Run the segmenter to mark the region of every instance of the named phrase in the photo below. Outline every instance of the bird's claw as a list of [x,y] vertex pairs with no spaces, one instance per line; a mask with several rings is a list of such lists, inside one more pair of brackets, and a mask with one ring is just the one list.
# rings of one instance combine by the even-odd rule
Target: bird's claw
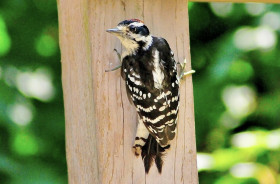
[[105,72],[109,72],[114,71],[122,67],[120,66],[122,65],[119,65],[111,69],[106,69]]
[[121,54],[116,50],[118,49],[114,49],[114,50],[116,53],[121,64]]
[[180,79],[181,79],[186,76],[191,74],[195,73],[195,70],[185,71],[186,67],[187,60],[185,58],[183,63],[179,63],[181,68],[180,67],[181,71],[180,69],[180,76],[179,74]]
[[141,155],[142,149],[141,148],[137,146],[133,146],[133,152],[137,158],[139,155]]

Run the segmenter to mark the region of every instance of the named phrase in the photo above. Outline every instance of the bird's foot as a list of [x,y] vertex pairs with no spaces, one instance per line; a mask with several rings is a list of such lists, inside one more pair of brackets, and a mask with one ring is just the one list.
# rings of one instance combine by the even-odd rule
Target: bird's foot
[[180,76],[179,74],[180,79],[181,79],[186,76],[191,74],[195,73],[195,70],[185,71],[186,67],[187,60],[185,58],[183,63],[179,63],[181,68],[180,67],[181,71],[180,69]]
[[105,72],[109,72],[114,71],[122,67],[120,66],[122,65],[119,65],[111,69],[106,69]]
[[142,148],[138,146],[133,146],[133,153],[136,154],[134,155],[138,157],[140,154],[141,156]]
[[[118,65],[115,67],[114,68],[105,70],[105,72],[109,72],[114,71],[120,68],[121,68],[121,64],[119,65]],[[121,62],[121,56],[119,52],[115,49],[114,50],[116,53],[118,57],[120,64]]]
[[116,50],[118,49],[114,49],[114,50],[116,53],[118,57],[120,64],[121,62],[121,54]]

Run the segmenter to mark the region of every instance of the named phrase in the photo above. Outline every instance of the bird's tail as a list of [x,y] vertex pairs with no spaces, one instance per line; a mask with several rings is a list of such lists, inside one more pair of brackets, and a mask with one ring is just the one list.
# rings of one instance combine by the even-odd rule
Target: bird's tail
[[144,163],[145,171],[148,174],[149,171],[154,161],[155,161],[155,163],[159,173],[163,172],[162,171],[162,167],[163,163],[162,157],[165,155],[166,148],[167,150],[170,146],[171,145],[164,146],[166,147],[161,147],[159,144],[151,134],[150,134],[145,145],[142,147],[142,151],[141,155]]

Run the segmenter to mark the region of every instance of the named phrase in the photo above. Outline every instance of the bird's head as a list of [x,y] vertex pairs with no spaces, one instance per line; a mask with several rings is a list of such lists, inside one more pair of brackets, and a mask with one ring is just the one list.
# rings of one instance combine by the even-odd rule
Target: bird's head
[[139,49],[147,50],[150,46],[152,43],[152,38],[150,34],[149,29],[145,26],[143,22],[137,19],[132,19],[128,20],[125,20],[119,23],[116,28],[105,30],[108,32],[116,36],[119,38],[122,44],[127,50],[131,52],[135,52]]

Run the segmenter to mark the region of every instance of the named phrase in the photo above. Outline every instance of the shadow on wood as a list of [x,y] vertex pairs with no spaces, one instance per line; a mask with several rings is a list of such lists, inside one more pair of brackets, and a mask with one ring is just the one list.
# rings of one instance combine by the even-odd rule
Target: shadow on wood
[[[121,50],[120,42],[114,37],[105,32],[106,29],[114,27],[121,21],[125,19],[136,18],[143,20],[153,35],[164,37],[169,43],[176,56],[176,60],[181,62],[186,58],[190,61],[190,50],[189,43],[187,1],[183,0],[172,1],[152,0],[127,0],[117,1],[109,0],[105,1],[89,0],[58,0],[61,58],[66,124],[66,145],[69,183],[81,184],[85,183],[124,184],[134,183],[138,184],[145,183],[177,184],[181,183],[198,184],[198,177],[196,163],[196,153],[192,80],[190,75],[181,84],[181,96],[177,137],[172,143],[171,148],[164,160],[163,173],[159,175],[154,165],[151,169],[149,175],[145,175],[143,164],[141,159],[134,156],[132,152],[132,147],[137,125],[135,109],[129,104],[126,94],[124,84],[120,76],[120,70],[104,73],[110,67],[109,63],[119,59],[113,51],[114,48]],[[190,62],[188,68],[190,69]]]

